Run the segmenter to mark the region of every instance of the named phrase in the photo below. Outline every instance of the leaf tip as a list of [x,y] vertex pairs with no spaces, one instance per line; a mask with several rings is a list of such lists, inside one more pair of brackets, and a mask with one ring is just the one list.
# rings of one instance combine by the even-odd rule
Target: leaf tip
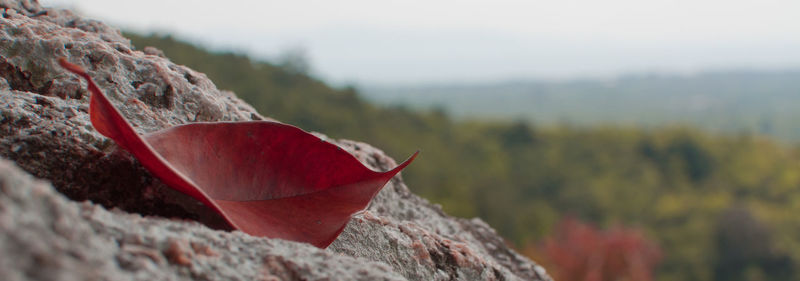
[[68,62],[66,58],[64,57],[59,57],[58,60],[59,65],[66,69],[67,70],[81,76],[85,76],[87,75],[85,70],[81,67],[75,64]]
[[402,170],[412,162],[413,162],[415,158],[419,155],[420,151],[421,150],[418,150],[407,159],[399,165],[390,171],[390,173],[394,175],[395,174],[399,173]]

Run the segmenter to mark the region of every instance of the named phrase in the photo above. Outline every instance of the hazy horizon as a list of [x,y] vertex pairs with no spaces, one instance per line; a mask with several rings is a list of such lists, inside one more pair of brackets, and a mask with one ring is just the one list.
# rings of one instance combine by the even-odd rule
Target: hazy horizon
[[42,5],[67,7],[125,30],[145,33],[154,32],[165,33],[217,50],[230,50],[244,53],[259,59],[275,59],[290,51],[305,52],[314,75],[333,83],[376,84],[415,84],[506,81],[519,79],[560,80],[601,78],[606,79],[639,73],[677,74],[682,75],[702,72],[736,70],[775,70],[800,69],[800,20],[792,11],[800,10],[800,3],[780,0],[764,1],[639,1],[614,0],[597,3],[586,1],[567,1],[544,3],[513,1],[482,2],[478,1],[377,1],[353,0],[333,3],[306,0],[281,3],[232,1],[225,8],[202,1],[187,2],[173,0],[125,2],[89,0],[42,0]]

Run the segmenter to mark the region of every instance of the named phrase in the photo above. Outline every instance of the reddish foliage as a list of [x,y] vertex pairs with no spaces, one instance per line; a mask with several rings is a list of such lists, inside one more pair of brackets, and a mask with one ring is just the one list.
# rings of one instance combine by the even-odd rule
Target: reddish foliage
[[617,227],[605,231],[601,231],[592,226],[572,218],[568,218],[560,222],[553,237],[546,239],[544,245],[544,250],[549,259],[555,266],[556,280],[569,281],[600,281],[621,280],[644,281],[652,280],[653,271],[661,258],[660,250],[656,245],[650,242],[637,230]]
[[386,183],[416,157],[417,153],[395,168],[386,172],[375,172],[364,166],[354,157],[337,146],[293,126],[269,121],[196,123],[172,127],[140,137],[81,67],[67,62],[63,58],[58,61],[63,67],[87,80],[92,95],[90,103],[90,116],[92,124],[100,133],[110,138],[137,158],[141,164],[168,186],[193,197],[222,215],[231,226],[249,234],[305,242],[325,248],[342,232],[353,213],[365,209],[369,202]]

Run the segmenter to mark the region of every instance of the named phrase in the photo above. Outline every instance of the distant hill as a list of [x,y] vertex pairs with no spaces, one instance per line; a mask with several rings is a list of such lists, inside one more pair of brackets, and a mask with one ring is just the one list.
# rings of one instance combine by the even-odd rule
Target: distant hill
[[[498,232],[538,261],[543,257],[540,247],[557,228],[557,222],[570,216],[606,227],[625,225],[636,227],[662,247],[665,257],[653,280],[678,281],[800,280],[800,217],[794,214],[800,213],[800,146],[780,145],[768,139],[744,134],[733,136],[711,134],[692,128],[641,129],[630,127],[598,126],[540,126],[526,122],[494,122],[486,120],[454,120],[442,111],[420,111],[401,106],[379,106],[365,100],[355,88],[334,88],[292,66],[259,61],[234,53],[214,53],[167,36],[139,36],[128,33],[135,47],[156,46],[174,61],[204,73],[220,88],[232,90],[263,114],[308,130],[370,143],[399,159],[420,148],[420,156],[402,175],[413,191],[442,206],[447,213],[465,217],[478,216],[493,226]],[[785,77],[775,74],[759,76],[755,74],[718,74],[689,78],[642,77],[621,79],[615,83],[585,82],[557,83],[513,83],[475,87],[449,87],[450,100],[444,95],[418,90],[416,94],[399,94],[423,107],[439,103],[462,116],[479,109],[497,114],[505,112],[550,113],[552,123],[563,116],[587,123],[618,119],[641,124],[672,111],[667,117],[702,120],[703,113],[740,125],[732,115],[743,119],[792,113],[796,107],[797,74],[787,73]],[[471,102],[473,111],[455,111],[453,105]],[[753,90],[763,94],[752,97]],[[375,100],[375,90],[369,96]]]
[[491,84],[448,84],[392,87],[388,86],[365,86],[360,88],[362,95],[372,101],[383,104],[404,105],[414,108],[440,108],[460,118],[481,119],[490,118],[531,120],[539,124],[566,123],[576,125],[630,125],[651,127],[679,123],[719,132],[743,132],[769,135],[792,141],[800,140],[800,103],[800,69],[791,71],[773,72],[761,72],[747,71],[708,73],[689,76],[632,76],[606,81],[591,80],[560,82],[517,81]]

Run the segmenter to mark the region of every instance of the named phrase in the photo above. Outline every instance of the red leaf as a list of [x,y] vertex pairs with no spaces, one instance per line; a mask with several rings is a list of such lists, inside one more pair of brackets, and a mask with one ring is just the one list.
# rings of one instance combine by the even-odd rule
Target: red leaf
[[137,158],[141,164],[168,186],[193,197],[221,214],[231,226],[252,235],[306,242],[322,248],[327,247],[342,232],[353,213],[364,209],[383,186],[417,156],[418,152],[397,167],[387,172],[375,172],[361,164],[357,159],[337,146],[293,126],[269,121],[195,123],[168,128],[143,136],[138,135],[82,68],[61,58],[59,62],[63,67],[87,80],[92,95],[90,103],[90,116],[93,126],[102,134],[110,138]]

